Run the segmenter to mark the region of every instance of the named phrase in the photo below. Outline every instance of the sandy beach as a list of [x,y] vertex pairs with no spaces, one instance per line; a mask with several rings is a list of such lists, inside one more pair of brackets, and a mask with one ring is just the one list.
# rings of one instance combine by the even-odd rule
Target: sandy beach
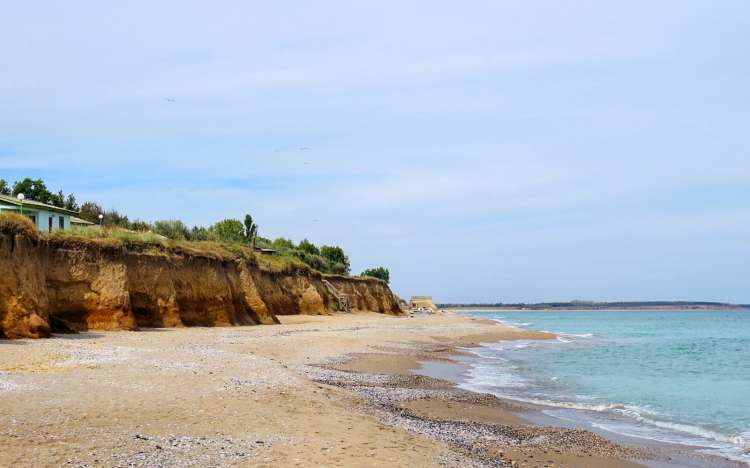
[[457,389],[448,381],[412,374],[421,361],[446,361],[461,348],[488,341],[549,338],[548,334],[519,330],[490,321],[451,315],[409,318],[367,314],[325,316],[286,316],[281,325],[220,328],[153,329],[136,332],[90,332],[41,340],[0,340],[0,466],[505,466],[635,466],[646,454],[582,430],[532,426],[522,417],[528,407]]

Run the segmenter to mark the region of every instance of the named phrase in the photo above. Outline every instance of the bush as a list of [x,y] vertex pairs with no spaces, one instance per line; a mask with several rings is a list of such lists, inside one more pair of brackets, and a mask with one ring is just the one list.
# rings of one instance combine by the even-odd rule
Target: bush
[[317,246],[312,243],[306,239],[303,239],[299,244],[298,249],[303,252],[307,253],[307,254],[319,256],[320,255],[320,251]]
[[153,230],[153,228],[150,223],[140,220],[135,219],[131,224],[130,222],[130,229],[131,229],[138,232],[145,232]]
[[329,263],[324,259],[318,255],[312,255],[300,250],[294,251],[294,255],[298,258],[304,263],[310,267],[316,270],[323,272],[330,272]]
[[361,276],[367,276],[377,278],[382,280],[389,284],[390,277],[389,270],[383,267],[376,267],[378,268],[367,269],[363,272],[362,272]]
[[186,240],[190,234],[187,227],[181,220],[159,220],[154,222],[153,231],[158,234],[174,240]]
[[349,272],[349,266],[345,264],[341,263],[334,263],[334,264],[330,266],[329,271],[332,273],[342,275],[347,275]]
[[215,236],[212,231],[204,227],[200,226],[194,226],[191,231],[189,236],[189,240],[194,241],[204,241],[215,240]]
[[290,250],[294,250],[295,248],[294,244],[291,240],[281,237],[276,239],[275,239],[272,244],[275,249],[281,250],[285,249]]
[[225,219],[214,224],[211,229],[218,240],[228,242],[242,242],[246,239],[245,232],[245,226],[241,221],[234,219]]
[[337,246],[325,246],[325,245],[320,248],[321,256],[333,264],[332,269],[336,270],[333,272],[340,274],[348,274],[350,267],[349,259],[341,248]]

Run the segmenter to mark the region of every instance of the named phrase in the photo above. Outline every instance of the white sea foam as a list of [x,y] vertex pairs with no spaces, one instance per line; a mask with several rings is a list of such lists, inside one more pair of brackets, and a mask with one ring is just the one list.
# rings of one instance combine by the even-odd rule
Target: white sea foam
[[737,435],[727,435],[698,426],[669,422],[639,416],[634,418],[639,424],[632,423],[628,424],[617,423],[612,421],[590,423],[595,427],[615,433],[626,436],[691,446],[700,447],[699,451],[710,454],[719,455],[734,460],[750,464],[750,441],[747,437],[748,433],[744,433]]
[[[480,374],[475,377],[470,374],[470,381],[458,385],[466,390],[492,393],[498,397],[553,408],[583,412],[591,412],[603,415],[609,414],[623,416],[631,420],[630,423],[614,420],[595,421],[585,417],[577,418],[570,418],[558,413],[544,411],[548,415],[573,422],[587,422],[595,427],[625,436],[652,440],[662,442],[702,447],[706,453],[721,455],[736,461],[750,463],[750,431],[734,435],[724,434],[697,426],[659,420],[655,418],[659,413],[645,407],[615,403],[599,404],[553,400],[545,398],[526,397],[497,391],[498,388],[517,389],[526,385],[522,378],[508,374],[497,374],[489,378],[483,378]],[[478,366],[477,371],[481,372],[482,368]]]

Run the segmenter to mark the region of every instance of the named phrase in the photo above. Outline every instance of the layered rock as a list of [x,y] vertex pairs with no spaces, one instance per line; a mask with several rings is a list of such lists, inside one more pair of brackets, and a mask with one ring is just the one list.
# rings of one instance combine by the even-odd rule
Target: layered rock
[[144,327],[221,326],[277,323],[276,315],[303,314],[325,314],[339,311],[336,299],[324,284],[326,279],[342,292],[351,295],[354,309],[399,315],[400,309],[396,299],[386,284],[376,279],[330,276],[307,270],[271,271],[261,269],[253,259],[229,258],[190,252],[160,245],[130,242],[98,242],[83,240],[49,239],[19,234],[0,232],[0,338],[47,337],[53,332],[79,331],[90,329],[115,330],[134,330]]

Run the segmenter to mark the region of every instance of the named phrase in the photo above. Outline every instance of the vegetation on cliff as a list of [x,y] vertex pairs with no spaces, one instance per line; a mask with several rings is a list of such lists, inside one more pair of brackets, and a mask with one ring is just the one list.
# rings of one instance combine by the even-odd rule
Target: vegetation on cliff
[[[175,246],[189,250],[218,256],[237,255],[247,258],[255,256],[254,248],[274,250],[276,255],[262,257],[263,263],[275,269],[294,268],[307,268],[324,273],[349,275],[351,268],[349,257],[341,247],[333,245],[323,245],[319,247],[305,238],[296,245],[292,240],[284,238],[269,239],[258,235],[259,227],[251,215],[246,214],[243,220],[229,218],[221,220],[210,226],[189,226],[179,219],[159,220],[151,222],[136,219],[131,221],[128,216],[115,209],[106,210],[96,201],[86,201],[79,206],[73,194],[52,193],[43,180],[27,178],[10,185],[7,181],[0,179],[0,193],[11,195],[22,193],[30,199],[78,211],[81,218],[96,224],[103,224],[106,229],[73,229],[52,234],[56,238],[90,239],[100,242],[129,242],[134,241]],[[388,274],[384,277],[381,272],[367,275],[389,281]],[[99,219],[100,213],[104,219]]]
[[382,280],[388,284],[390,281],[390,274],[388,269],[383,267],[379,267],[368,269],[362,272],[360,276],[367,277],[372,277],[377,278]]

